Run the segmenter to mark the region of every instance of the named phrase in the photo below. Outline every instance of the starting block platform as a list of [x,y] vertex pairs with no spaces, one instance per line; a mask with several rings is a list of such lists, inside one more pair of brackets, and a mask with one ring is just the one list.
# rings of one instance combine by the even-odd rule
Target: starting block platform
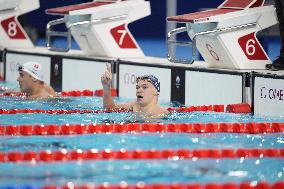
[[[47,45],[50,50],[67,51],[71,48],[71,34],[82,50],[88,55],[103,57],[142,57],[144,55],[138,44],[129,31],[127,26],[129,23],[150,15],[150,3],[144,0],[125,0],[127,1],[116,0],[110,1],[98,0],[98,1],[62,7],[45,10],[47,14],[61,15],[63,18],[51,21],[47,26]],[[66,37],[68,41],[68,45],[65,49],[60,49],[53,47],[51,38],[56,37],[54,36]],[[54,31],[53,27],[59,24],[65,24],[68,32],[62,32]]]
[[25,14],[39,8],[39,0],[0,0],[0,23],[1,21],[0,30],[0,35],[1,33],[0,42],[0,48],[33,48],[34,46],[32,42],[26,33],[21,25],[18,21],[18,16]]
[[106,62],[112,64],[113,76],[113,87],[118,88],[118,96],[130,99],[135,98],[135,94],[136,78],[141,75],[149,74],[153,74],[159,78],[161,82],[161,90],[159,98],[162,102],[171,102],[182,105],[193,106],[216,104],[222,104],[247,103],[251,104],[255,115],[278,116],[283,116],[284,108],[284,71],[246,70],[207,68],[206,63],[196,61],[195,64],[182,64],[178,63],[174,64],[163,58],[150,57],[136,58],[137,59],[130,58],[114,59],[110,58],[85,56],[81,51],[71,50],[68,54],[55,52],[51,52],[45,48],[36,48],[32,50],[22,49],[4,50],[3,54],[4,76],[4,80],[10,82],[15,82],[18,75],[17,67],[24,62],[36,60],[42,64],[45,71],[45,82],[50,85],[57,91],[84,90],[97,90],[102,88],[100,81],[100,77],[106,68]]
[[[171,62],[175,62],[192,63],[195,59],[196,49],[198,50],[204,59],[209,65],[209,67],[235,69],[264,69],[266,64],[272,63],[256,37],[257,32],[277,24],[277,19],[275,15],[275,8],[272,6],[263,6],[265,0],[227,0],[216,9],[181,15],[169,17],[167,20],[185,24],[185,27],[181,27],[173,30],[168,34],[168,57]],[[173,50],[176,45],[185,44],[175,40],[175,35],[186,32],[192,41],[193,56],[192,60],[184,60],[176,58]]]

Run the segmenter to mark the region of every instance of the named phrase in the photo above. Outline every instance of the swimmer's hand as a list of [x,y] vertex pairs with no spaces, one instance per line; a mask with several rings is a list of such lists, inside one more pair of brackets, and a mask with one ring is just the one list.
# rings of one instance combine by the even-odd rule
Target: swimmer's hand
[[102,82],[103,87],[110,87],[111,85],[112,77],[111,66],[108,62],[106,65],[107,69],[103,75],[101,77],[101,84]]

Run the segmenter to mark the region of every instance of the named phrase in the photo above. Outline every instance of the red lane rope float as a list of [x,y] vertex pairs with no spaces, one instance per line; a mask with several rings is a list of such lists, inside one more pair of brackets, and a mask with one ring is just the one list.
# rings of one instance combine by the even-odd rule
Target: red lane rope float
[[[195,106],[176,108],[169,108],[169,111],[191,112],[194,111],[209,111],[224,112],[224,105],[216,105],[212,106]],[[63,91],[56,94],[59,96],[67,96],[71,97],[86,96],[98,96],[102,97],[103,95],[103,89],[100,89],[95,91],[89,90],[85,90],[81,91],[79,90],[67,91]],[[237,104],[231,104],[227,105],[226,110],[231,113],[252,113],[251,108],[249,104],[247,103],[239,103]],[[16,92],[5,92],[0,94],[0,96],[25,96],[25,94],[24,93]],[[111,96],[118,96],[117,91],[117,89],[112,88],[111,91]]]
[[36,113],[53,114],[78,114],[95,113],[109,113],[116,112],[118,113],[123,112],[127,112],[127,111],[123,109],[117,110],[88,110],[72,109],[66,110],[68,109],[50,109],[46,110],[42,109],[0,109],[0,114],[31,114]]
[[[5,86],[0,86],[0,91],[5,91],[9,90],[9,88]],[[0,82],[1,80],[1,75],[0,77]]]
[[[101,90],[96,90],[95,92],[95,96],[103,96],[103,89],[99,89]],[[111,96],[118,96],[117,91],[117,89],[113,88],[111,90]]]
[[[57,96],[79,97],[80,96],[103,96],[103,91],[104,90],[100,89],[95,91],[89,90],[85,90],[79,91],[81,90],[64,91],[57,93]],[[25,96],[25,93],[17,92],[5,92],[0,94],[0,97],[7,96]],[[111,96],[117,96],[117,89],[112,88],[111,91]]]
[[9,96],[13,97],[17,96],[18,97],[25,96],[25,93],[19,92],[2,92],[4,93],[0,93],[0,97],[4,97]]
[[184,107],[180,107],[176,108],[170,107],[167,109],[171,112],[185,112],[202,111],[207,111],[220,112],[224,112],[225,110],[224,105],[203,105],[201,106],[194,106]]
[[112,123],[98,124],[92,123],[94,124],[65,124],[61,125],[57,124],[39,125],[0,125],[0,135],[12,136],[16,136],[20,135],[22,136],[39,135],[81,135],[85,134],[108,133],[143,133],[147,132],[152,133],[241,133],[254,134],[277,133],[284,133],[284,123],[185,123],[175,124],[171,123],[167,124],[161,123],[118,123],[114,124]]
[[[122,109],[116,110],[118,109],[112,110],[88,110],[72,109],[66,110],[68,109],[50,109],[46,110],[42,109],[0,109],[0,114],[15,114],[34,113],[38,113],[57,114],[71,114],[78,113],[76,114],[95,113],[110,113],[114,112],[118,113],[123,112],[127,112],[126,110]],[[187,107],[173,108],[169,108],[167,109],[171,112],[184,112],[203,111],[209,111],[220,112],[224,112],[224,105],[210,105],[208,106],[193,106]]]
[[230,158],[284,158],[284,148],[278,149],[273,148],[259,149],[252,149],[243,148],[241,149],[195,149],[191,150],[187,149],[172,149],[158,150],[154,149],[148,150],[139,150],[141,149],[131,150],[121,149],[117,151],[113,151],[109,149],[105,149],[100,151],[98,149],[82,150],[83,149],[71,150],[69,151],[65,149],[54,151],[47,150],[38,152],[33,151],[21,152],[17,151],[7,152],[0,152],[0,163],[11,162],[25,162],[29,161],[38,162],[68,161],[83,160],[130,160],[149,159],[147,160],[156,159],[180,159],[203,158],[213,158],[217,159]]
[[52,185],[47,185],[40,187],[43,189],[283,189],[284,187],[284,181],[279,181],[274,183],[270,183],[263,181],[259,181],[261,182],[246,182],[236,183],[232,182],[222,183],[215,183],[213,182],[204,184],[198,183],[159,183],[147,184],[143,182],[139,182],[136,184],[129,184],[125,182],[121,182],[120,184],[111,184],[107,183],[99,184],[89,184],[91,183],[77,185],[71,182],[65,185],[60,186]]
[[247,103],[240,103],[236,104],[231,104],[227,105],[226,110],[226,112],[235,113],[251,113],[252,111],[250,105]]

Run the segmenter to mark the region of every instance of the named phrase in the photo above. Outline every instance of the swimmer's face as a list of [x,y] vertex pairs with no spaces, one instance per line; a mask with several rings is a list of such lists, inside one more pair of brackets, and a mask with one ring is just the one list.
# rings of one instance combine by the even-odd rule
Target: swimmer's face
[[19,71],[19,75],[17,79],[18,83],[19,81],[20,90],[21,92],[28,93],[30,90],[33,84],[34,80],[34,78],[26,72],[24,71]]
[[152,102],[156,102],[157,100],[158,93],[156,89],[153,85],[153,84],[146,80],[141,80],[143,79],[139,80],[138,81],[136,85],[136,90],[137,102],[141,105],[147,105],[151,103]]

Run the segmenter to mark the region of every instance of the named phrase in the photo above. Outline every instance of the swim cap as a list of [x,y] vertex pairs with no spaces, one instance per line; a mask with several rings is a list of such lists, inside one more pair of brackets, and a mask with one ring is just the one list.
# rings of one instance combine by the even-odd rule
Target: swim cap
[[27,62],[25,63],[20,66],[19,65],[18,71],[24,71],[26,72],[36,79],[42,81],[44,81],[42,66],[39,63],[35,62]]
[[152,84],[157,90],[159,93],[160,91],[160,83],[157,77],[156,77],[152,75],[145,75],[137,77],[136,82],[138,82],[140,80],[146,80]]

